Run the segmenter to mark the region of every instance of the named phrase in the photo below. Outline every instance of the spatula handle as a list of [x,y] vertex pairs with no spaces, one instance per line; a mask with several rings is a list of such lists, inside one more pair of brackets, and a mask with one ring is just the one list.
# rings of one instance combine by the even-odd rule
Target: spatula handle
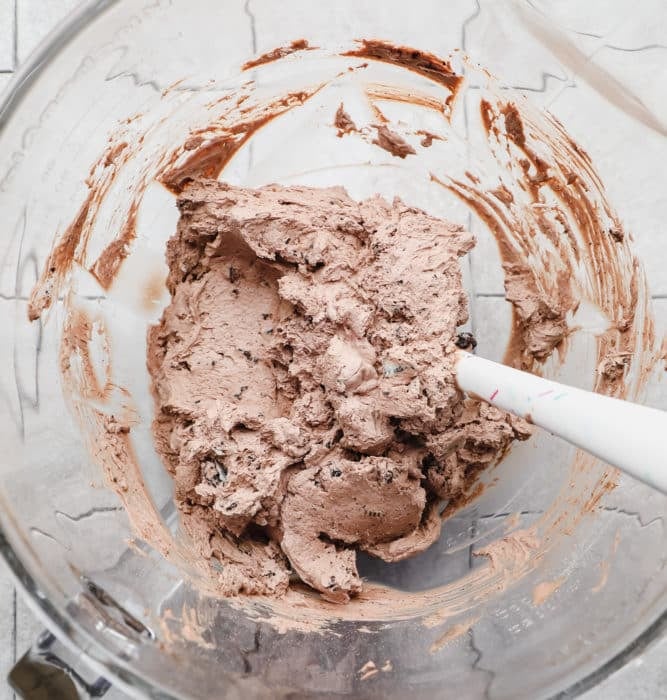
[[646,407],[553,382],[461,351],[457,367],[457,381],[463,391],[476,395],[495,406],[519,416],[601,459],[667,494],[667,412]]

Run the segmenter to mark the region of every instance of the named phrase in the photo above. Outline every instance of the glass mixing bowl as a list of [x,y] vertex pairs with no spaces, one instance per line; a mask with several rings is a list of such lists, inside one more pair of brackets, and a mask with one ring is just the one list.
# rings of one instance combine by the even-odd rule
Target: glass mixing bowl
[[[622,240],[623,253],[591,272],[584,263],[572,273],[596,297],[573,316],[567,347],[538,368],[546,375],[587,388],[596,387],[598,337],[614,314],[616,299],[606,284],[610,268],[636,281],[633,310],[638,340],[626,381],[628,398],[667,408],[643,277],[633,274],[636,249],[653,284],[662,281],[650,254],[667,207],[663,197],[665,66],[656,46],[667,12],[660,2],[549,3],[418,0],[411,2],[267,0],[101,0],[83,5],[25,65],[0,110],[0,209],[5,228],[0,244],[0,314],[4,330],[0,347],[2,552],[35,609],[77,658],[135,697],[220,698],[244,697],[529,698],[574,696],[595,684],[664,632],[667,595],[664,497],[608,469],[545,434],[537,434],[482,477],[483,492],[446,518],[439,542],[422,555],[393,566],[360,558],[360,571],[374,593],[343,607],[319,603],[315,595],[297,588],[283,601],[218,598],[206,590],[206,574],[186,562],[169,478],[153,448],[150,431],[153,408],[145,362],[146,330],[166,304],[164,247],[177,219],[173,196],[154,181],[165,149],[184,141],[192,129],[207,129],[229,96],[246,96],[233,109],[246,109],[312,90],[242,142],[219,176],[253,187],[269,182],[346,186],[354,197],[401,195],[407,202],[468,226],[480,239],[464,268],[478,353],[501,359],[513,325],[510,305],[505,301],[499,247],[483,216],[441,182],[467,172],[514,181],[511,163],[486,149],[479,107],[483,99],[519,100],[528,119],[552,135],[562,126],[589,152],[615,209],[635,238]],[[28,301],[56,240],[77,217],[90,190],[100,195],[85,254],[93,261],[125,225],[137,192],[136,238],[117,250],[118,276],[106,289],[81,260],[53,292],[52,308],[37,321],[28,322]],[[131,403],[130,444],[139,470],[119,473],[90,416],[111,409],[69,385],[62,350],[73,308],[86,311],[98,332],[90,341],[91,373]],[[445,87],[426,73],[375,60],[340,55],[360,48],[359,39],[377,39],[446,57],[465,81],[442,122],[423,106],[443,99]],[[402,160],[362,139],[339,138],[331,124],[341,100],[356,115],[378,104],[392,128],[445,135]],[[96,189],[120,142],[133,151],[104,191]],[[90,685],[89,694],[102,695],[107,683]],[[312,49],[289,53],[302,38]],[[542,115],[547,108],[561,123]]]

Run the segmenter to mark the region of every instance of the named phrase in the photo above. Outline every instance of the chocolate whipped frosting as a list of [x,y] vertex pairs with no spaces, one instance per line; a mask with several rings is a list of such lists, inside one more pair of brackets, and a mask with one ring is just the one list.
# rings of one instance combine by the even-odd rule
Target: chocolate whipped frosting
[[440,536],[440,504],[462,497],[480,470],[497,461],[515,440],[527,439],[531,428],[523,421],[462,394],[454,380],[457,328],[469,318],[458,259],[474,246],[473,236],[455,225],[432,217],[397,200],[391,204],[378,196],[357,203],[341,188],[316,189],[272,185],[251,191],[206,179],[195,179],[185,186],[177,202],[182,216],[167,249],[171,303],[149,335],[148,363],[156,398],[155,440],[175,483],[175,496],[186,529],[201,556],[217,560],[221,587],[226,593],[283,594],[293,573],[329,600],[343,603],[363,588],[354,562],[357,549],[393,562],[423,551]]
[[376,125],[377,136],[373,143],[387,151],[393,155],[404,159],[408,155],[416,155],[415,149],[406,141],[401,136],[394,132],[385,125]]

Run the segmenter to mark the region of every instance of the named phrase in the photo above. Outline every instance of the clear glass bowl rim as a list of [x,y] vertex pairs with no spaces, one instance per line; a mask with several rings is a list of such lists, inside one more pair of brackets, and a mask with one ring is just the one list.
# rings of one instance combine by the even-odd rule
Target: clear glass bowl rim
[[[63,608],[55,604],[30,572],[8,538],[8,529],[0,522],[0,554],[18,587],[23,593],[31,609],[62,642],[78,651],[90,667],[121,687],[153,697],[179,699],[161,688],[118,659],[93,637]],[[9,88],[0,102],[0,134],[12,117],[19,103],[38,79],[46,66],[65,46],[106,10],[123,0],[85,0],[54,28],[14,73]],[[667,636],[667,609],[660,616],[622,650],[598,668],[550,698],[550,700],[563,700],[577,697],[598,685]]]

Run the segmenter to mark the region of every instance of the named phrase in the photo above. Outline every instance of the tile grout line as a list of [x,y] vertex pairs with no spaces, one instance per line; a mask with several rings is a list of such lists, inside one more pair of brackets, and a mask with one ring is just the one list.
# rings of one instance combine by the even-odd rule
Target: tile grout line
[[[475,302],[478,297],[475,291],[475,268],[473,261],[475,251],[471,250],[467,257],[467,261],[470,283],[470,289],[472,301],[468,304],[470,327],[474,338],[477,334]],[[471,155],[469,139],[469,116],[467,95],[462,95],[463,107],[464,127],[466,139],[466,147],[467,165],[469,168]],[[461,48],[464,54],[466,53],[467,39],[467,29],[469,22],[475,19],[480,11],[479,0],[476,0],[474,12],[464,22],[461,28]],[[470,536],[474,539],[477,533],[478,525],[475,508],[470,527]],[[468,547],[468,569],[472,571],[474,564],[474,546],[472,542]],[[472,230],[473,219],[471,211],[468,211],[467,220],[467,226],[468,232]],[[466,65],[463,61],[462,70],[462,75],[465,81],[466,71]]]
[[[12,72],[16,71],[19,67],[18,54],[18,4],[19,0],[14,0],[13,3],[12,52]],[[17,611],[17,591],[15,586],[12,590],[12,664],[15,665],[17,660],[18,634]],[[17,700],[17,694],[12,690],[12,696],[14,700]]]
[[13,66],[13,71],[17,71],[18,67],[18,0],[14,0],[13,7],[13,30],[12,34],[13,42],[13,54],[12,58]]
[[17,592],[14,586],[12,596],[12,634],[11,638],[12,648],[12,659],[14,663],[16,662],[17,650]]
[[[476,312],[475,301],[477,297],[475,289],[475,266],[474,264],[475,252],[473,248],[466,257],[466,259],[470,283],[469,319],[471,332],[474,338],[477,334],[476,321]],[[469,121],[468,103],[466,94],[462,95],[463,105],[464,132],[466,139],[466,155],[467,161],[466,166],[470,168]],[[461,28],[461,48],[465,56],[466,48],[466,32],[468,22],[476,16],[473,14],[464,21]],[[468,233],[472,231],[473,221],[472,213],[468,209],[466,225]],[[466,72],[466,65],[464,60],[462,64],[461,74],[465,84]]]
[[[475,288],[475,268],[474,261],[475,251],[472,249],[467,257],[467,264],[470,282],[470,295],[473,301],[469,305],[469,316],[470,326],[473,337],[477,336],[476,319],[476,312],[474,300],[478,298]],[[466,166],[470,167],[470,159],[471,155],[469,141],[468,137],[469,133],[469,121],[468,102],[464,93],[463,98],[463,106],[464,128],[467,142],[466,153],[468,161]],[[475,11],[463,23],[461,29],[461,48],[465,56],[467,43],[467,29],[468,23],[474,19],[479,13],[480,7],[477,1]],[[467,230],[472,231],[473,219],[470,209],[467,214]],[[466,75],[466,65],[464,60],[462,67],[462,76],[465,81]]]
[[253,12],[250,7],[250,0],[246,0],[244,7],[244,12],[247,16],[249,20],[251,36],[252,47],[253,53],[256,53],[257,49],[256,19]]

